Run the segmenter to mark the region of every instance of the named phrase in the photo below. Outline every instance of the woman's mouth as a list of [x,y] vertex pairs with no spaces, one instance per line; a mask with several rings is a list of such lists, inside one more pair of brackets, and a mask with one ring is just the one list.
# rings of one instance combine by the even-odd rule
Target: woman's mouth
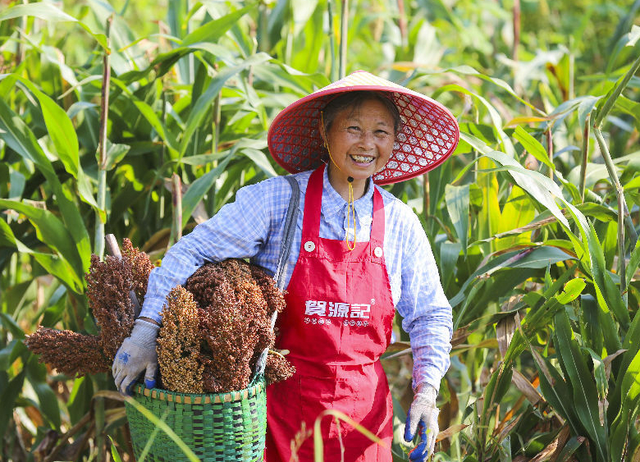
[[374,161],[374,157],[373,156],[359,155],[350,155],[351,159],[355,161],[356,163],[361,164],[369,164]]

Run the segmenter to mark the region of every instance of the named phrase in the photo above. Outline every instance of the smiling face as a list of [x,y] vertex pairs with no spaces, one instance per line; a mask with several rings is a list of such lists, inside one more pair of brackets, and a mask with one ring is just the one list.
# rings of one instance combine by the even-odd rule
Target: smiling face
[[388,161],[392,152],[395,140],[396,123],[394,117],[385,103],[375,97],[362,100],[358,105],[345,108],[336,113],[326,132],[324,126],[320,127],[321,134],[328,147],[332,161],[329,167],[329,178],[333,187],[341,194],[344,189],[348,187],[348,177],[352,177],[354,190],[359,192],[355,197],[360,197],[364,191],[366,180],[384,167]]

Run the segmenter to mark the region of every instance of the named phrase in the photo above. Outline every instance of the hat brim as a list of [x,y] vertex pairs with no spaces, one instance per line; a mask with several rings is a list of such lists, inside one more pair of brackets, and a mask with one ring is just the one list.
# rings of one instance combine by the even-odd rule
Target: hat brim
[[456,148],[459,140],[459,128],[456,120],[447,108],[438,102],[421,94],[366,72],[358,71],[289,105],[276,116],[268,132],[268,144],[270,152],[275,161],[290,173],[312,170],[320,166],[326,153],[319,129],[321,111],[337,94],[354,91],[373,91],[386,93],[398,108],[403,125],[396,136],[396,140],[391,156],[383,169],[373,175],[373,181],[380,185],[390,184],[410,179],[429,171],[442,164]]

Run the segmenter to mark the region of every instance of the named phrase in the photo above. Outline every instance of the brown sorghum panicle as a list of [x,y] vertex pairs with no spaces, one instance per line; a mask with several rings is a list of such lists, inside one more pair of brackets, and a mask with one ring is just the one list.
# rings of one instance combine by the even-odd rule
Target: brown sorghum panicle
[[269,352],[265,368],[265,374],[266,384],[269,385],[290,378],[295,372],[295,367],[282,355],[278,353]]
[[129,297],[129,293],[132,288],[132,269],[130,264],[126,259],[122,259],[112,256],[107,256],[104,261],[100,261],[96,255],[92,255],[90,270],[86,275],[87,285],[87,294],[92,311],[100,330],[100,337],[102,349],[107,357],[112,360],[123,341],[130,335],[134,321],[134,312],[133,305]]
[[202,351],[201,359],[206,365],[207,382],[215,384],[215,388],[205,391],[217,393],[243,389],[248,386],[251,375],[250,361],[254,353],[251,336],[251,332],[246,330],[246,323],[240,309],[237,305],[230,305],[224,310],[200,310],[200,325],[205,345]]
[[280,314],[286,306],[286,302],[284,298],[284,294],[282,292],[276,285],[275,280],[266,273],[263,268],[253,265],[250,267],[252,276],[260,289],[267,304],[267,315],[270,317],[276,311]]
[[270,328],[271,313],[282,310],[285,304],[283,294],[278,290],[273,281],[264,271],[241,260],[227,260],[219,263],[205,265],[197,270],[186,282],[185,287],[192,293],[200,308],[199,313],[203,342],[200,359],[204,367],[204,388],[206,392],[223,392],[242,389],[248,386],[258,357],[264,349],[272,345],[275,338]]
[[151,271],[154,267],[147,254],[134,247],[129,239],[125,238],[124,237],[122,247],[122,255],[124,259],[128,261],[131,267],[132,274],[131,287],[134,291],[141,306],[142,305],[147,289],[148,279]]
[[102,352],[100,344],[100,338],[96,336],[86,335],[67,330],[62,331],[50,328],[39,327],[34,334],[27,336],[25,343],[29,350],[36,354],[40,355],[39,362],[48,364],[59,372],[66,374],[72,377],[111,371],[111,361]]
[[200,341],[198,309],[192,295],[181,286],[177,286],[169,294],[162,312],[162,326],[159,331],[157,346],[158,360],[162,386],[169,390],[182,393],[203,393],[203,365],[198,362],[200,347]]

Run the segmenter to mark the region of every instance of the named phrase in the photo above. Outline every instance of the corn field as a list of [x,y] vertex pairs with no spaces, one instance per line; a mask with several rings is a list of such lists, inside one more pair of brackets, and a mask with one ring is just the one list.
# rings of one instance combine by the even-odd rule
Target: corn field
[[[123,402],[108,373],[73,379],[41,364],[23,342],[39,325],[95,334],[97,328],[84,292],[91,255],[105,256],[105,235],[127,238],[157,261],[178,238],[231,202],[238,188],[285,172],[268,155],[266,133],[271,121],[284,106],[354,70],[367,70],[436,99],[452,110],[461,127],[461,140],[453,156],[443,166],[419,178],[386,188],[414,208],[431,242],[454,318],[452,365],[440,386],[440,438],[432,461],[497,462],[577,461],[581,462],[640,461],[640,243],[640,76],[640,0],[400,0],[112,1],[91,0],[27,2],[0,0],[0,459],[9,461],[132,460]],[[394,461],[409,460],[401,434],[411,396],[411,352],[397,321],[396,341],[383,358],[394,397]]]

